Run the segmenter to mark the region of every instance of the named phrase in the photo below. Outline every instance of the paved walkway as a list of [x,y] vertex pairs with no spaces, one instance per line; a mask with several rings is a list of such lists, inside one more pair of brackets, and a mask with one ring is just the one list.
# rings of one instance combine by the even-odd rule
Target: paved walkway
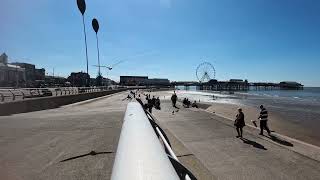
[[237,179],[241,180],[266,179],[286,179],[290,180],[297,179],[305,180],[309,179],[311,180],[320,179],[320,162],[297,153],[290,150],[284,147],[294,145],[282,139],[276,139],[275,142],[267,141],[260,137],[254,132],[247,127],[244,133],[244,140],[235,138],[236,132],[232,124],[232,122],[214,114],[197,109],[190,109],[180,108],[178,112],[172,113],[175,109],[170,106],[172,105],[168,102],[162,102],[162,111],[153,110],[153,113],[161,123],[164,126],[174,134],[209,170],[213,174],[219,179]]
[[[8,116],[0,116],[0,179],[6,180],[29,179],[79,180],[100,179],[106,180],[110,179],[116,150],[118,142],[124,115],[128,101],[122,101],[127,95],[127,93],[119,93],[109,96],[95,99],[65,106],[60,108],[20,114]],[[182,163],[186,165],[199,179],[214,179],[210,172],[174,137],[168,131],[168,135],[175,151]],[[98,154],[94,156],[87,154],[94,150]],[[166,131],[166,127],[162,128]]]
[[[95,101],[88,101],[85,103],[79,103],[55,109],[5,116],[0,116],[0,179],[108,179],[110,176],[116,149],[125,110],[127,102],[119,101],[124,95],[118,94],[107,98],[105,97]],[[89,153],[91,151],[99,152],[100,154],[93,156],[87,156],[63,162],[60,161],[77,156]]]
[[[5,116],[0,116],[0,179],[110,179],[114,159],[124,114],[128,101],[122,101],[126,96],[125,92],[113,95],[70,105],[55,109]],[[172,106],[168,103],[162,102],[162,111],[153,110],[153,112],[169,135],[173,148],[181,161],[201,180],[212,179],[241,179],[245,180],[256,179],[320,179],[320,162],[294,152],[283,146],[290,146],[289,142],[282,141],[272,142],[261,138],[247,127],[244,134],[246,141],[235,138],[236,134],[231,122],[214,114],[195,109],[181,109],[172,115]],[[95,156],[87,155],[90,151],[98,152]],[[276,143],[282,143],[281,147]]]

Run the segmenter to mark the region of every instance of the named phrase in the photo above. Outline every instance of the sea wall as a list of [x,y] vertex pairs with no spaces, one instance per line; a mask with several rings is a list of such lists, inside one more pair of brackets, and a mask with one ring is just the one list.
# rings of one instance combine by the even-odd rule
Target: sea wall
[[85,93],[73,95],[58,96],[50,97],[43,97],[31,99],[2,103],[0,105],[0,116],[4,116],[13,114],[29,112],[42,110],[56,108],[60,107],[60,106],[74,103],[78,102],[95,98],[104,96],[127,90],[128,89],[122,89],[110,90],[106,91],[98,92]]

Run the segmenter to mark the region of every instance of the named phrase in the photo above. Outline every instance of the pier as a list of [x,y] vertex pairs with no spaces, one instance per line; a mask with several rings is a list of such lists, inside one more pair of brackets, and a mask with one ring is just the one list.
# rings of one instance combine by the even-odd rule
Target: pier
[[248,80],[236,79],[231,79],[228,81],[220,81],[213,79],[211,80],[203,83],[194,81],[176,81],[171,83],[172,86],[183,86],[188,90],[190,86],[195,86],[200,90],[224,91],[239,91],[258,90],[256,91],[263,90],[303,90],[304,86],[305,85],[299,84],[301,83],[290,81],[283,81],[279,83],[261,82],[248,82]]

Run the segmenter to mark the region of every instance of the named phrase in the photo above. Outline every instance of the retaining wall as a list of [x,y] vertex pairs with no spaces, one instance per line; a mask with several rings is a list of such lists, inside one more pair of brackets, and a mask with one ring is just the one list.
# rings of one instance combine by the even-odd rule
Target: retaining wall
[[125,91],[128,89],[118,89],[116,90],[111,90],[99,92],[84,93],[82,94],[71,95],[48,97],[44,97],[31,99],[16,101],[5,103],[1,103],[0,106],[0,116],[4,116],[13,114],[29,112],[42,110],[56,108],[60,107],[60,106],[74,103],[107,95],[112,94],[123,91]]

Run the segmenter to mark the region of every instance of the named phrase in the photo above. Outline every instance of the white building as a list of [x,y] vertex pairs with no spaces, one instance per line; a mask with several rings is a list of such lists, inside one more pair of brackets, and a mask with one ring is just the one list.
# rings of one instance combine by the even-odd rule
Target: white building
[[8,57],[4,52],[0,57],[0,87],[14,87],[23,86],[26,80],[25,71],[25,69],[20,67],[21,66],[13,65],[8,63]]

